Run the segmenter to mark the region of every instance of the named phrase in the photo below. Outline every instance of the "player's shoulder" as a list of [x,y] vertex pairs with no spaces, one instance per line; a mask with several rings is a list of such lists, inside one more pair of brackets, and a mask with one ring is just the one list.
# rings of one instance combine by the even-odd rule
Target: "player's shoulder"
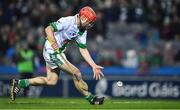
[[75,20],[75,16],[69,16],[65,17],[61,17],[58,21],[58,22],[65,23],[71,25],[69,24],[74,24]]

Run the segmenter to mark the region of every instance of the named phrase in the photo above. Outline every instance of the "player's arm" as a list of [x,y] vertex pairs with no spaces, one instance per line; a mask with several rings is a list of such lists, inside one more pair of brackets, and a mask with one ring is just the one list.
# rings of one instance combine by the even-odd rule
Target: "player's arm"
[[79,47],[80,52],[83,57],[90,66],[92,67],[94,74],[93,76],[96,80],[101,79],[101,76],[104,76],[101,70],[102,68],[103,70],[103,67],[98,65],[95,63],[90,55],[90,54],[87,48],[83,47],[85,48]]
[[47,36],[47,38],[51,45],[54,50],[58,50],[58,46],[56,40],[54,36],[54,33],[55,29],[50,25],[45,28],[45,32]]
[[60,53],[60,49],[59,48],[56,40],[54,34],[54,32],[61,31],[65,28],[65,24],[67,24],[65,19],[64,18],[60,18],[58,21],[50,23],[49,26],[46,27],[45,30],[47,37],[47,38],[50,43],[52,47],[56,52]]

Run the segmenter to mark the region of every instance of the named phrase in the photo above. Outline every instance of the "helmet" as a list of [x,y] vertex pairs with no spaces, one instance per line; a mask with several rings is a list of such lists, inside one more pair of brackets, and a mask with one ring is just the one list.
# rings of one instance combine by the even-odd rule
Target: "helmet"
[[96,14],[92,8],[88,6],[83,7],[80,11],[79,14],[80,17],[84,18],[85,22],[87,22],[92,23],[96,21]]

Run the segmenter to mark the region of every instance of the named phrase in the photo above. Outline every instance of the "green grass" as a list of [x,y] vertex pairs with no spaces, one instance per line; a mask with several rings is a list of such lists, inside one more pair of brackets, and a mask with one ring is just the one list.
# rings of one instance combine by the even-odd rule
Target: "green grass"
[[5,109],[28,109],[28,110],[33,109],[47,109],[45,110],[54,109],[81,109],[85,110],[90,109],[99,109],[97,110],[104,109],[123,109],[121,110],[135,109],[139,110],[139,109],[143,110],[148,109],[148,110],[152,109],[152,110],[156,109],[160,110],[165,109],[180,109],[180,100],[162,100],[148,99],[150,100],[144,99],[106,99],[104,104],[102,105],[90,105],[85,99],[75,98],[17,98],[16,101],[11,102],[9,98],[0,98],[0,110]]

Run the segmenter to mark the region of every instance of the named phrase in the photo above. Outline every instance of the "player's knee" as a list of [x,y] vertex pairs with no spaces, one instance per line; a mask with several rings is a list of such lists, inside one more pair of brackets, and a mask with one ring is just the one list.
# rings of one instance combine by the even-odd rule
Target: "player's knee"
[[54,81],[49,81],[48,80],[47,85],[52,86],[56,85],[58,83]]
[[80,72],[77,73],[73,75],[74,78],[72,79],[79,80],[77,81],[82,80],[82,77]]
[[72,72],[75,74],[81,74],[79,69],[76,69]]
[[74,73],[76,76],[81,77],[81,73],[79,69],[77,69]]
[[47,85],[52,86],[53,86],[57,84],[57,80],[54,80],[51,79],[47,80]]

